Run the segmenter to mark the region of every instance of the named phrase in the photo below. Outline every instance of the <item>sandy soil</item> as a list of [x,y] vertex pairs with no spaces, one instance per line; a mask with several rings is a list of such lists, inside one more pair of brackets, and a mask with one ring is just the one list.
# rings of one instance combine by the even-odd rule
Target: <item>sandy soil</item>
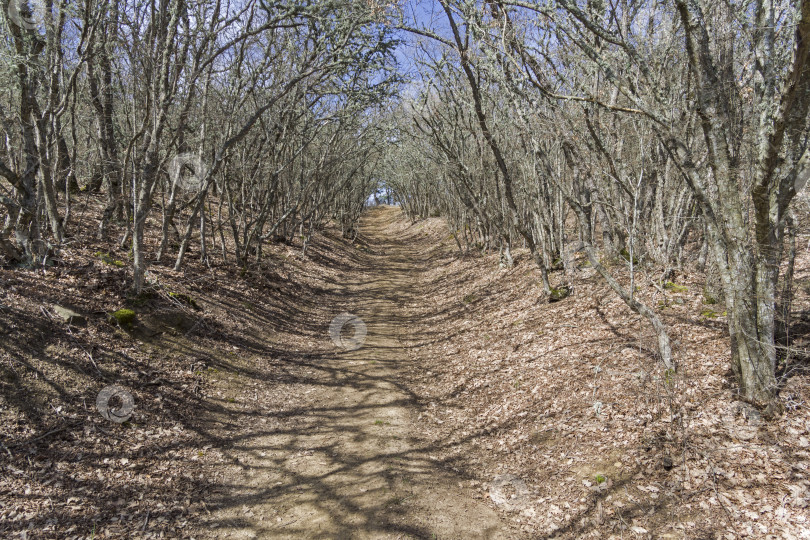
[[[421,296],[416,276],[429,264],[419,245],[392,236],[388,226],[400,216],[396,209],[382,208],[369,212],[361,223],[364,245],[361,263],[344,269],[332,279],[332,288],[321,297],[322,303],[314,308],[337,316],[344,311],[356,315],[366,324],[367,336],[357,350],[342,350],[333,344],[331,353],[319,354],[316,349],[299,351],[302,358],[309,358],[310,379],[298,389],[301,402],[289,403],[284,410],[268,410],[257,404],[254,421],[243,422],[228,453],[236,462],[220,473],[223,482],[207,505],[215,509],[203,520],[210,537],[267,538],[507,538],[516,536],[502,521],[499,513],[482,502],[466,480],[439,465],[430,445],[423,444],[414,432],[414,397],[401,383],[401,372],[408,357],[400,336],[410,328],[406,306]],[[269,416],[284,418],[273,430],[262,427]],[[322,335],[315,342],[331,342],[326,327],[322,327]],[[355,328],[347,323],[343,337],[352,337]],[[261,394],[267,389],[250,388]]]

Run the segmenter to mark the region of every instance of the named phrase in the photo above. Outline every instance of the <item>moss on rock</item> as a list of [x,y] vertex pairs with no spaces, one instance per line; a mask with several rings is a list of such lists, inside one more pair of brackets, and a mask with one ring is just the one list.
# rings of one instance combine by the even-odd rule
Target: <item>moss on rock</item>
[[684,293],[688,291],[687,286],[679,285],[671,281],[668,281],[663,284],[665,289],[675,293]]
[[726,316],[726,311],[720,312],[715,311],[710,309],[705,309],[701,312],[701,316],[708,319],[712,319],[716,318],[720,316]]
[[570,288],[566,286],[562,286],[557,288],[551,288],[549,298],[549,302],[551,303],[560,301],[566,298],[570,295]]
[[127,264],[120,260],[117,260],[108,253],[98,251],[94,254],[99,257],[103,263],[112,266],[121,267],[125,267]]
[[[620,251],[621,256],[628,262],[630,262],[631,260],[630,252],[625,248],[622,248]],[[638,265],[640,261],[639,258],[634,255],[632,258],[632,260],[633,265]]]
[[119,309],[111,314],[111,319],[115,321],[122,326],[130,326],[135,322],[136,318],[136,314],[133,310],[129,309]]

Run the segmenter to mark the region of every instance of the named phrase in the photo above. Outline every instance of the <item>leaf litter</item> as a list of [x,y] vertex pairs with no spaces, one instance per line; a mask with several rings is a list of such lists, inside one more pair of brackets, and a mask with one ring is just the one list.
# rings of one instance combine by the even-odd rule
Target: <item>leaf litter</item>
[[[397,334],[407,358],[397,369],[399,383],[412,396],[410,431],[414,439],[432,448],[431,460],[457,476],[462,486],[509,521],[509,536],[698,538],[707,536],[801,538],[810,517],[808,377],[797,374],[780,391],[786,414],[769,422],[735,399],[728,363],[729,345],[722,318],[702,318],[701,274],[682,274],[677,280],[687,291],[671,292],[642,283],[640,294],[654,306],[666,294],[677,294],[684,303],[668,302],[662,314],[675,341],[679,373],[667,373],[655,356],[655,341],[644,325],[588,268],[583,268],[569,298],[552,304],[545,302],[528,254],[515,249],[516,267],[499,269],[497,255],[458,257],[440,219],[412,222],[396,217],[385,234],[419,247],[422,258],[411,273],[416,294],[406,303]],[[0,270],[0,535],[11,538],[202,537],[199,523],[218,512],[213,499],[225,499],[229,477],[265,456],[233,451],[233,442],[246,433],[303,427],[293,410],[318,403],[315,362],[327,344],[322,332],[330,320],[322,302],[341,292],[337,267],[362,273],[364,256],[374,255],[374,246],[348,247],[334,230],[318,237],[306,258],[294,246],[272,245],[265,264],[242,275],[230,266],[191,264],[184,273],[173,272],[169,264],[152,266],[150,298],[126,298],[127,269],[93,262],[97,250],[125,260],[113,244],[71,250],[55,269]],[[106,421],[93,409],[97,392],[112,383],[131,390],[137,407],[130,422],[120,425]],[[89,316],[86,328],[68,326],[47,307],[62,302]],[[105,313],[128,306],[140,314],[132,331],[111,324]],[[797,260],[797,280],[807,280],[808,261]],[[315,448],[300,448],[294,459],[313,459]],[[193,299],[199,310],[177,300],[177,294]],[[801,288],[796,304],[807,305],[807,294]]]

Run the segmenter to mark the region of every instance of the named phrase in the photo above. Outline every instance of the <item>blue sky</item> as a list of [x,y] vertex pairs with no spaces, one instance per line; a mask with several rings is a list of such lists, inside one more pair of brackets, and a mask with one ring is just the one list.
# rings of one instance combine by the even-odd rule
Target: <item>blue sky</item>
[[[402,7],[406,25],[414,26],[418,28],[428,29],[442,35],[447,35],[448,26],[446,16],[438,0],[408,0],[402,4]],[[414,68],[412,60],[415,53],[414,44],[419,40],[424,41],[428,39],[404,31],[399,33],[399,37],[405,42],[397,49],[396,56],[404,72],[411,72]]]

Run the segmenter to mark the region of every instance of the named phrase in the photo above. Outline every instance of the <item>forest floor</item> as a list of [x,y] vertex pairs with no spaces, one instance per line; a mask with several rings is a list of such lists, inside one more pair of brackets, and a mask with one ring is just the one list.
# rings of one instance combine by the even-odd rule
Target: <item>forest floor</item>
[[[221,485],[208,502],[218,509],[203,518],[203,528],[216,537],[255,538],[507,538],[509,528],[495,510],[486,505],[463,477],[445,468],[434,454],[441,448],[420,438],[414,423],[418,396],[411,393],[402,374],[409,356],[401,340],[411,327],[406,305],[425,301],[418,274],[429,268],[430,261],[419,242],[392,235],[389,227],[399,213],[394,209],[371,211],[361,223],[363,234],[355,261],[319,261],[338,272],[325,280],[323,294],[312,304],[302,306],[295,320],[311,329],[310,341],[302,344],[297,361],[306,371],[294,381],[295,398],[279,403],[270,385],[244,386],[235,380],[236,401],[243,405],[220,415],[219,422],[238,424],[227,451],[234,464],[215,473],[221,477]],[[366,335],[343,351],[334,351],[324,316],[335,317],[349,312],[364,323]],[[350,340],[357,330],[347,323],[342,336]]]
[[[798,360],[780,395],[786,413],[771,420],[733,398],[722,309],[706,302],[700,275],[680,274],[666,290],[638,274],[639,295],[660,310],[677,345],[678,373],[667,372],[656,358],[653,336],[581,259],[572,295],[558,303],[546,303],[528,255],[518,250],[514,268],[499,268],[497,255],[460,257],[445,223],[436,218],[411,224],[396,208],[382,207],[367,211],[353,245],[331,229],[316,238],[305,256],[299,246],[268,246],[262,264],[241,271],[228,262],[209,267],[190,257],[183,272],[174,272],[169,261],[151,266],[147,294],[129,298],[126,254],[111,243],[83,242],[50,268],[0,271],[0,537],[21,538],[734,538],[810,538],[810,382]],[[103,419],[94,406],[99,390],[112,383],[131,392],[136,406],[130,421],[119,424]],[[359,349],[343,350],[329,336],[330,321],[346,311],[362,320],[368,332]],[[797,306],[807,306],[810,273],[805,256],[797,267]],[[87,323],[72,326],[58,318],[54,303],[85,314]],[[133,308],[138,317],[131,327],[110,321],[108,313],[122,307]],[[806,337],[798,336],[793,346],[806,353]],[[571,277],[555,273],[555,283]]]

